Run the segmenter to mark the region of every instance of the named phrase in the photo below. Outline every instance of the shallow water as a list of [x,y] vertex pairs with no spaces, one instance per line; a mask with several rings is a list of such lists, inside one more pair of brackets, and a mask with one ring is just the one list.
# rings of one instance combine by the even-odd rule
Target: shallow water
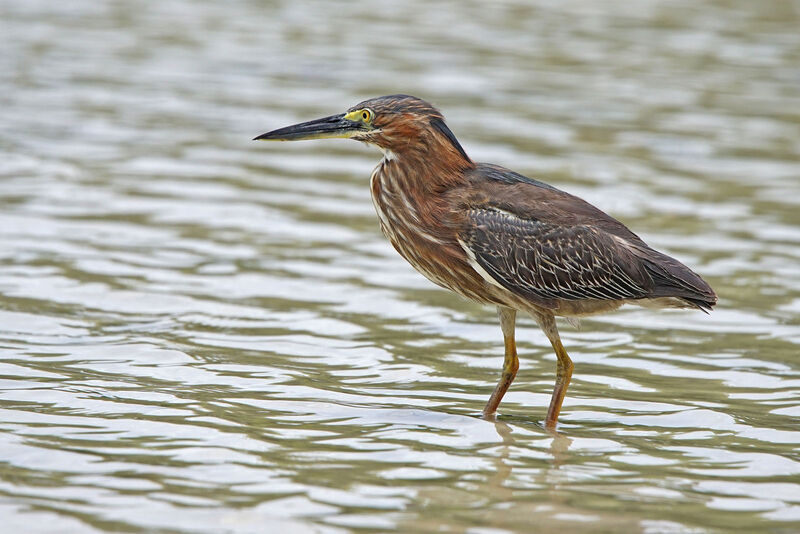
[[[405,3],[247,2],[0,1],[0,498],[3,532],[471,532],[796,532],[800,527],[800,57],[800,5],[796,2],[603,2]],[[721,297],[715,313],[629,309],[584,321],[580,331],[562,324],[562,337],[577,367],[556,439],[542,429],[556,362],[543,334],[527,319],[517,331],[522,368],[494,423],[478,417],[502,366],[502,340],[494,313],[436,288],[406,265],[379,233],[366,182],[380,153],[353,142],[253,143],[250,138],[275,127],[340,111],[365,98],[398,91],[433,100],[474,159],[497,162],[576,193],[625,221],[652,245],[675,255],[706,277]]]

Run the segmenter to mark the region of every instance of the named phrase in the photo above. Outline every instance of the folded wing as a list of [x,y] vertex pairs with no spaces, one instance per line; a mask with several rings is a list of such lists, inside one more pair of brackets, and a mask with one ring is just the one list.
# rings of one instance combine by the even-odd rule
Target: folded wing
[[675,305],[696,307],[708,312],[716,302],[716,294],[703,279],[679,261],[653,249],[620,222],[579,198],[540,182],[495,165],[479,164],[473,172],[476,178],[468,195],[455,195],[454,200],[460,204],[459,213],[463,214],[456,223],[462,246],[478,271],[491,282],[521,296],[541,301],[575,301],[588,299],[625,301],[666,297],[678,300]]
[[472,259],[501,286],[519,295],[539,299],[583,300],[587,299],[622,300],[645,298],[652,293],[653,282],[635,255],[615,237],[601,230],[584,225],[567,226],[518,216],[498,209],[473,209],[468,212],[469,229],[462,244]]

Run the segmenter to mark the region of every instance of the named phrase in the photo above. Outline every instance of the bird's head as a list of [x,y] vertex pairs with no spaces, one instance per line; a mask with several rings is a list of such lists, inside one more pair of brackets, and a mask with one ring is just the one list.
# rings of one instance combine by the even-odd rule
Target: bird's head
[[282,141],[333,138],[349,138],[378,146],[386,153],[399,154],[415,151],[427,152],[432,148],[441,151],[441,146],[448,147],[455,158],[463,158],[464,163],[472,163],[457,140],[445,123],[442,114],[430,104],[418,98],[407,95],[389,95],[366,100],[350,108],[346,112],[274,130],[258,136],[254,140],[271,140]]

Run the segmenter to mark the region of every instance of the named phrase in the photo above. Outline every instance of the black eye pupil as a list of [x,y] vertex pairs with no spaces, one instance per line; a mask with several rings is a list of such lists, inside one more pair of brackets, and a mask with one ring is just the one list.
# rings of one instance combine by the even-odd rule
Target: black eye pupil
[[368,118],[368,113],[364,112],[362,115],[363,118],[366,119]]

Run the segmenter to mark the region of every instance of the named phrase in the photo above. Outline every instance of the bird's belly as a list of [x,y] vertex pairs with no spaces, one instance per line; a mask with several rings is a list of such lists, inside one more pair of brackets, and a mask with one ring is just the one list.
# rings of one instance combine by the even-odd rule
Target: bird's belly
[[[420,220],[419,212],[423,208],[411,206],[395,197],[389,198],[383,192],[380,184],[373,176],[372,189],[373,202],[378,215],[382,232],[401,256],[419,272],[434,283],[472,300],[484,303],[498,303],[487,298],[484,282],[465,261],[464,252],[455,238],[443,234],[442,228]],[[438,219],[427,212],[425,219],[434,221]]]
[[[455,263],[452,252],[452,247],[440,242],[425,243],[427,238],[411,234],[408,228],[399,228],[395,226],[390,226],[381,221],[381,230],[399,254],[419,272],[435,284],[460,294],[464,294],[464,282],[459,274],[460,268]],[[470,295],[463,295],[472,298],[477,298]]]

